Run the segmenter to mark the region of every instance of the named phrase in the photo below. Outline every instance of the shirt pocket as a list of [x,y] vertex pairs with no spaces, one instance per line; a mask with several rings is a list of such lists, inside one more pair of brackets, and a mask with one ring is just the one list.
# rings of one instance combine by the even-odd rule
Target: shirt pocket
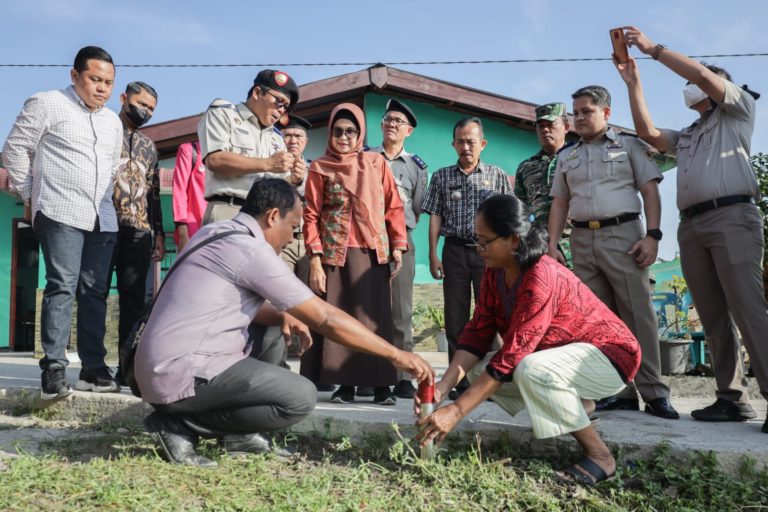
[[690,159],[690,151],[692,142],[692,138],[690,134],[681,134],[678,139],[675,151],[676,153],[678,172],[682,171],[684,172],[688,170],[688,166]]
[[230,142],[232,146],[232,152],[249,156],[256,154],[256,142],[250,133],[244,133],[236,129],[231,133]]
[[580,157],[568,159],[561,164],[561,170],[565,181],[569,188],[572,189],[584,183],[587,179],[587,171],[586,166],[581,165],[582,161]]
[[610,176],[612,177],[626,175],[632,175],[632,170],[627,150],[623,149],[621,150],[606,150],[603,154],[603,170],[604,176]]

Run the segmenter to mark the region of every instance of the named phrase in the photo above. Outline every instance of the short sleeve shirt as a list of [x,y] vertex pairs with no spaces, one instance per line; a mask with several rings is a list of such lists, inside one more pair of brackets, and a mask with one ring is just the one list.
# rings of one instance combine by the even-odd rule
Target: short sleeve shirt
[[440,234],[446,237],[455,237],[467,240],[475,240],[474,225],[474,218],[481,203],[490,196],[497,194],[513,195],[513,191],[508,177],[504,170],[499,167],[480,162],[474,172],[468,174],[462,171],[458,163],[452,166],[442,168],[435,172],[429,184],[422,209],[430,215],[440,215],[443,219]]
[[209,380],[249,355],[248,326],[266,300],[282,311],[314,298],[314,293],[298,279],[266,240],[256,220],[242,212],[232,219],[205,226],[193,236],[185,251],[213,235],[230,230],[242,231],[245,235],[230,235],[201,248],[189,256],[167,280],[157,298],[136,355],[136,376],[144,399],[150,403],[171,403],[194,395],[194,377]]
[[[249,157],[258,158],[267,158],[278,152],[286,149],[282,136],[273,126],[262,127],[254,113],[243,103],[233,104],[221,98],[213,101],[208,109],[203,115],[198,126],[198,133],[203,160],[211,153],[219,151],[227,151]],[[206,168],[206,198],[216,195],[225,195],[244,199],[255,180],[271,177],[286,179],[287,173],[256,173],[232,177],[223,177]]]
[[427,182],[427,166],[419,159],[423,165],[419,165],[412,155],[403,149],[392,161],[386,155],[383,146],[379,146],[370,150],[382,154],[387,161],[392,172],[404,209],[406,225],[409,230],[415,229],[422,209]]
[[638,192],[643,185],[653,180],[660,181],[664,178],[653,158],[653,149],[636,137],[617,133],[610,127],[600,138],[588,144],[582,140],[561,150],[558,155],[557,169],[550,196],[564,198],[569,201],[570,217],[576,221],[602,220],[628,213],[640,213],[642,208],[641,202]]
[[756,116],[756,105],[753,96],[724,79],[725,95],[723,103],[708,111],[692,125],[679,131],[662,130],[668,142],[668,154],[677,158],[677,205],[680,210],[708,200],[729,195],[750,195],[758,199],[759,189],[754,171],[749,161],[752,135]]

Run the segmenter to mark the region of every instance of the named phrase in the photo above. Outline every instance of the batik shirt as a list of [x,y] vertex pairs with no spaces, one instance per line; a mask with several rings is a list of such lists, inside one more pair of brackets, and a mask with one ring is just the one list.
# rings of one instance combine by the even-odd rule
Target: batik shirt
[[152,231],[157,235],[163,235],[162,218],[160,203],[160,186],[157,149],[153,141],[141,132],[124,128],[123,133],[123,146],[118,171],[115,175],[113,186],[113,200],[119,225],[145,231]]

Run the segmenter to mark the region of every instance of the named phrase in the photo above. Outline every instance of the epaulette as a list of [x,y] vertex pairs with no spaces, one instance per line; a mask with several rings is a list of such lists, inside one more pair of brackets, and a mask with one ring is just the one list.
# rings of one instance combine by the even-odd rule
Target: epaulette
[[309,166],[312,162],[312,160],[310,159],[305,159],[307,166]]
[[567,142],[560,150],[558,150],[557,154],[559,154],[568,148],[575,145],[578,141],[569,141],[571,142]]
[[284,138],[284,136],[280,129],[273,125],[273,129],[275,133],[276,133],[282,138]]
[[639,136],[635,133],[622,132],[624,131],[616,133],[620,136],[625,136],[639,139]]
[[235,108],[235,105],[228,101],[220,98],[217,98],[210,104],[208,108],[210,109],[225,108]]
[[419,168],[423,170],[427,168],[428,167],[426,163],[417,155],[412,153],[411,158],[416,164]]
[[366,152],[371,150],[370,146],[366,145],[365,144],[362,148],[362,151]]

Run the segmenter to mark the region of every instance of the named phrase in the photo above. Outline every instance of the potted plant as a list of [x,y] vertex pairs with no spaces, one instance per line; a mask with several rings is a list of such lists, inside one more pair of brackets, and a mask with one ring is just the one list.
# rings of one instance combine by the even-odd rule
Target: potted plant
[[[659,334],[661,369],[661,373],[665,375],[678,375],[686,372],[690,359],[690,346],[693,340],[690,334],[694,322],[688,316],[688,312],[683,311],[683,298],[687,291],[687,286],[683,278],[679,276],[675,276],[667,283],[672,293],[654,295],[655,299],[665,295],[664,300],[661,305],[662,311],[659,312],[660,322]],[[660,320],[666,319],[665,325]]]
[[433,323],[433,328],[436,332],[436,341],[438,352],[448,352],[448,344],[445,329],[445,322],[444,311],[433,306],[429,305],[427,308],[427,316]]

